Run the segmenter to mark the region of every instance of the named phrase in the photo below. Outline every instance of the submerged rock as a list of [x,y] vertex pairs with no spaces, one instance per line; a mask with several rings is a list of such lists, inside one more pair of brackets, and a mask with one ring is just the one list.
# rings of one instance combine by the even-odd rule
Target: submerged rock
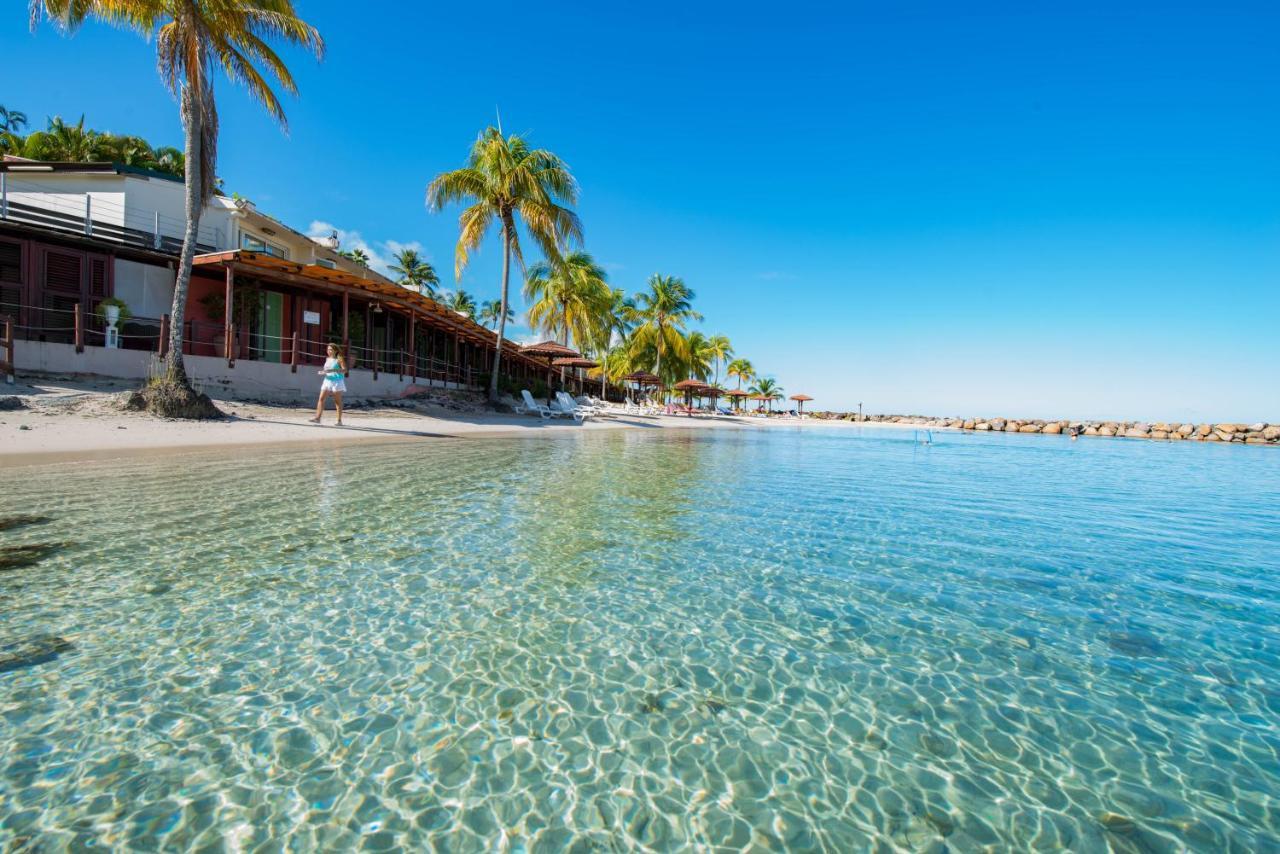
[[12,643],[0,645],[0,673],[26,668],[54,660],[63,652],[73,650],[74,646],[64,638],[49,634],[37,634]]
[[32,566],[66,547],[68,543],[37,543],[12,546],[0,547],[0,571],[7,571]]
[[34,514],[15,514],[15,515],[0,517],[0,531],[6,531],[28,526],[48,523],[52,521],[52,517]]
[[1111,633],[1107,638],[1107,642],[1113,650],[1132,657],[1154,656],[1160,654],[1163,648],[1159,640],[1149,635],[1130,632]]

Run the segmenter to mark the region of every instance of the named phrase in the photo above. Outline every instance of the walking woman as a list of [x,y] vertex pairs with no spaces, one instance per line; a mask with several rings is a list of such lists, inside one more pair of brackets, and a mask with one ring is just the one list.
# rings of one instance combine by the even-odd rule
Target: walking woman
[[308,421],[312,423],[320,424],[325,404],[326,395],[333,397],[337,413],[336,426],[342,426],[343,403],[343,395],[346,391],[344,376],[346,369],[345,362],[337,345],[330,343],[327,347],[327,356],[323,369],[317,373],[324,376],[316,407],[316,416]]

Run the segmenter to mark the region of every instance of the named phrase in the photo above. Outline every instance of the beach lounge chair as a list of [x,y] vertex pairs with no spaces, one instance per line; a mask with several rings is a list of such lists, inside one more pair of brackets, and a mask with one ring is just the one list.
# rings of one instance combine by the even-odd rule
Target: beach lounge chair
[[577,406],[586,410],[592,415],[599,416],[608,414],[612,412],[612,408],[603,401],[587,395],[583,395],[576,398],[570,398],[575,402]]
[[534,400],[529,390],[525,389],[520,392],[524,402],[523,406],[517,408],[518,414],[525,414],[538,415],[545,419],[549,419],[557,415],[549,407]]
[[560,396],[564,392],[559,392],[551,402],[549,406],[550,411],[553,417],[571,417],[577,422],[581,423],[587,416],[586,412],[572,403],[572,400],[566,401]]
[[553,413],[558,410],[563,414],[571,417],[580,422],[594,414],[591,410],[578,404],[569,394],[563,391],[557,391],[551,407]]

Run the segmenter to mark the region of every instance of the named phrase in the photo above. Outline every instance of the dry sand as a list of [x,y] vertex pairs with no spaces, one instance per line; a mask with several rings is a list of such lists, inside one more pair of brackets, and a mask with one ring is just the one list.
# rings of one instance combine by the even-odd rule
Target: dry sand
[[218,405],[229,417],[221,421],[197,422],[167,420],[121,409],[121,396],[138,384],[132,381],[57,377],[44,380],[26,378],[14,386],[0,386],[0,398],[17,395],[26,408],[0,412],[0,466],[114,457],[152,452],[169,453],[200,449],[302,443],[339,443],[509,436],[548,436],[616,429],[735,429],[828,424],[832,422],[732,417],[629,416],[620,414],[575,424],[569,419],[544,420],[534,417],[498,414],[473,408],[461,401],[457,408],[426,404],[410,404],[413,408],[378,405],[348,409],[342,427],[335,426],[331,407],[322,426],[306,423],[314,411],[302,407],[217,400]]

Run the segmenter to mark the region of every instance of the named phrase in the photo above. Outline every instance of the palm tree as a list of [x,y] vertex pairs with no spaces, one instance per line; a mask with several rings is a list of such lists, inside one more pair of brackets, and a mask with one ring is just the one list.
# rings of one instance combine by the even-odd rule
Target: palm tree
[[84,127],[85,118],[83,114],[75,125],[68,124],[60,117],[49,118],[46,131],[35,131],[26,138],[23,148],[23,156],[39,160],[83,163],[110,158],[110,148],[107,138],[95,131]]
[[28,124],[28,119],[25,113],[17,110],[10,110],[0,104],[0,133],[17,133]]
[[389,266],[389,271],[399,277],[399,283],[431,297],[435,295],[435,286],[439,284],[438,275],[431,264],[420,257],[419,253],[414,248],[404,248],[395,255],[395,263]]
[[485,300],[480,306],[477,316],[477,320],[483,325],[491,329],[496,329],[502,317],[502,308],[500,300]]
[[714,354],[710,339],[701,332],[696,330],[690,332],[685,338],[685,345],[684,372],[687,377],[705,381],[711,373]]
[[727,367],[726,374],[730,377],[736,377],[738,381],[736,389],[741,390],[743,381],[749,381],[755,378],[754,368],[748,359],[739,358],[732,361]]
[[649,290],[638,295],[636,302],[637,325],[631,337],[633,347],[640,349],[651,349],[655,352],[654,373],[662,376],[662,361],[664,354],[672,353],[682,358],[687,344],[681,332],[689,321],[702,319],[701,315],[692,308],[693,291],[678,277],[655,274],[648,281]]
[[616,380],[630,372],[629,349],[626,345],[626,339],[632,328],[635,320],[635,304],[622,289],[608,289],[606,297],[601,301],[600,310],[594,319],[586,345],[601,366],[594,370],[600,372],[602,397],[606,397],[608,380]]
[[446,307],[454,311],[474,319],[477,310],[474,298],[464,290],[458,289],[447,298],[444,303]]
[[757,380],[756,384],[749,389],[752,394],[759,395],[763,397],[771,412],[772,402],[781,398],[783,390],[772,378],[765,377]]
[[509,302],[510,263],[513,256],[523,269],[524,265],[517,227],[518,220],[548,259],[559,259],[563,243],[581,240],[581,223],[567,205],[576,204],[578,188],[566,164],[547,149],[531,149],[520,135],[503,136],[500,128],[487,127],[473,144],[466,167],[437,175],[426,190],[427,207],[438,211],[455,202],[471,202],[459,217],[460,234],[455,251],[455,276],[460,279],[473,251],[477,250],[490,228],[496,224],[501,231],[503,259],[500,310],[494,359],[490,376],[489,400],[496,402],[498,394],[499,366]]
[[33,29],[42,11],[64,32],[72,32],[89,16],[117,26],[124,25],[155,41],[160,75],[167,88],[178,98],[185,139],[186,218],[184,239],[175,281],[166,372],[167,380],[190,391],[182,356],[185,309],[201,212],[216,188],[216,152],[218,128],[213,69],[220,65],[230,80],[240,83],[284,127],[286,123],[283,107],[260,66],[289,94],[296,94],[296,83],[284,62],[267,43],[272,38],[307,48],[320,59],[323,55],[324,43],[318,31],[298,17],[290,0],[28,0]]
[[524,298],[530,303],[528,313],[530,327],[553,336],[559,335],[563,344],[569,347],[571,339],[580,349],[586,347],[601,316],[608,308],[612,295],[607,283],[607,273],[587,252],[579,250],[565,255],[555,261],[538,263],[528,268],[524,289]]
[[730,341],[726,335],[713,335],[708,340],[708,350],[715,363],[715,377],[713,385],[719,387],[720,363],[730,358],[733,354],[733,349]]
[[338,254],[362,266],[367,267],[369,266],[370,259],[367,253],[361,248],[354,248],[356,249],[340,251]]

